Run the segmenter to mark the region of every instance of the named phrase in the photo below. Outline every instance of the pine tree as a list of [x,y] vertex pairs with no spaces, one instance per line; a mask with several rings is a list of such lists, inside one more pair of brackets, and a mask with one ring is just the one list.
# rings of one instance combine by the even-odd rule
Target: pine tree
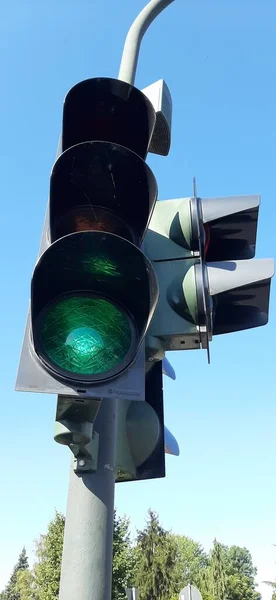
[[225,549],[215,538],[213,549],[211,553],[210,569],[211,581],[211,592],[214,600],[226,600],[226,587],[227,581],[226,574],[225,553]]
[[175,573],[176,551],[177,553],[176,545],[169,533],[162,528],[157,514],[149,509],[147,523],[145,529],[138,532],[137,539],[136,557],[137,563],[137,572],[136,585],[140,591],[140,596],[141,600],[166,600],[174,595],[176,589]]
[[20,595],[17,589],[17,580],[19,572],[28,569],[28,559],[25,548],[24,546],[20,554],[17,562],[14,568],[8,583],[0,597],[1,600],[20,600]]

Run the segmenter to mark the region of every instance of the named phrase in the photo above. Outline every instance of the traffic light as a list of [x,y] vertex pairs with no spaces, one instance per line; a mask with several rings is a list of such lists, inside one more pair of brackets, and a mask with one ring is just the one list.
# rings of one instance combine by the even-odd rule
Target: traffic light
[[158,282],[151,262],[140,249],[157,197],[157,185],[153,173],[145,162],[155,124],[155,111],[147,97],[138,89],[122,81],[106,78],[97,78],[84,81],[71,88],[64,101],[61,152],[51,172],[49,201],[40,254],[32,277],[30,315],[28,320],[18,373],[17,388],[21,390],[98,397],[109,397],[115,395],[131,400],[145,398],[145,366],[144,339],[158,300]]
[[144,244],[146,254],[154,264],[159,283],[160,292],[158,306],[148,332],[149,339],[160,341],[163,350],[181,350],[199,348],[208,348],[213,335],[237,331],[265,325],[268,319],[270,284],[274,271],[274,261],[270,259],[254,259],[260,197],[255,195],[223,198],[202,198],[194,197],[162,201],[156,203]]

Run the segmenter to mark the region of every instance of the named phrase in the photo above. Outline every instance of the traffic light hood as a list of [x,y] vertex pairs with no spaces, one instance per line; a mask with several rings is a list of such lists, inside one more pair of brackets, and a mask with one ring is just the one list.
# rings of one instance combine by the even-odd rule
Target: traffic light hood
[[163,260],[185,258],[201,254],[204,249],[204,259],[208,262],[223,260],[241,260],[255,257],[255,252],[258,216],[260,200],[260,195],[248,195],[243,196],[233,196],[222,198],[199,198],[191,197],[160,201],[155,205],[145,240],[145,248],[147,256],[152,260]]
[[202,220],[206,227],[207,239],[205,258],[207,262],[219,261],[251,259],[255,256],[258,217],[260,200],[260,196],[256,195],[251,196],[240,196],[224,198],[213,198],[200,199],[202,215]]
[[62,148],[63,152],[72,146],[85,141],[98,140],[113,142],[128,148],[145,160],[155,125],[156,117],[154,108],[148,98],[138,89],[124,81],[108,78],[94,78],[80,82],[69,91],[65,99],[63,113]]
[[232,261],[213,263],[208,263],[207,265],[209,288],[210,295],[213,300],[213,335],[233,332],[261,326],[267,324],[269,312],[269,303],[271,279],[274,274],[274,263],[273,259],[255,259],[251,260]]
[[57,160],[52,171],[50,189],[50,233],[52,242],[69,233],[86,230],[97,230],[113,232],[127,239],[140,246],[149,222],[157,197],[157,183],[151,170],[145,162],[134,152],[117,144],[99,141],[81,143],[72,147],[63,153]]

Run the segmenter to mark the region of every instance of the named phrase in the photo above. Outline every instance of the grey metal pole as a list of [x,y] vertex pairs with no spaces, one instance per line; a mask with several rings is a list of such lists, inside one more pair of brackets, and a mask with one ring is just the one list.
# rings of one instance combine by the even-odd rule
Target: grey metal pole
[[125,42],[121,62],[118,79],[134,85],[139,52],[142,39],[149,26],[156,17],[170,4],[175,0],[151,0],[139,14],[129,29]]
[[139,589],[134,587],[130,588],[126,588],[126,592],[127,598],[129,600],[138,600],[139,596]]
[[111,596],[112,566],[112,551],[115,475],[117,416],[117,400],[103,400],[100,407],[95,424],[95,429],[99,434],[99,445],[98,468],[97,472],[76,474],[71,465],[62,561],[59,600],[109,600]]

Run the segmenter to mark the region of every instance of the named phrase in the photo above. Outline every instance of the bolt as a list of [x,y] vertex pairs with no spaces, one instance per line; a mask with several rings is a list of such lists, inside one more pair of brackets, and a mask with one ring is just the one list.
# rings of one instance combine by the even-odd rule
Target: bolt
[[80,467],[84,467],[86,465],[86,461],[84,459],[80,459],[79,461],[79,465]]

